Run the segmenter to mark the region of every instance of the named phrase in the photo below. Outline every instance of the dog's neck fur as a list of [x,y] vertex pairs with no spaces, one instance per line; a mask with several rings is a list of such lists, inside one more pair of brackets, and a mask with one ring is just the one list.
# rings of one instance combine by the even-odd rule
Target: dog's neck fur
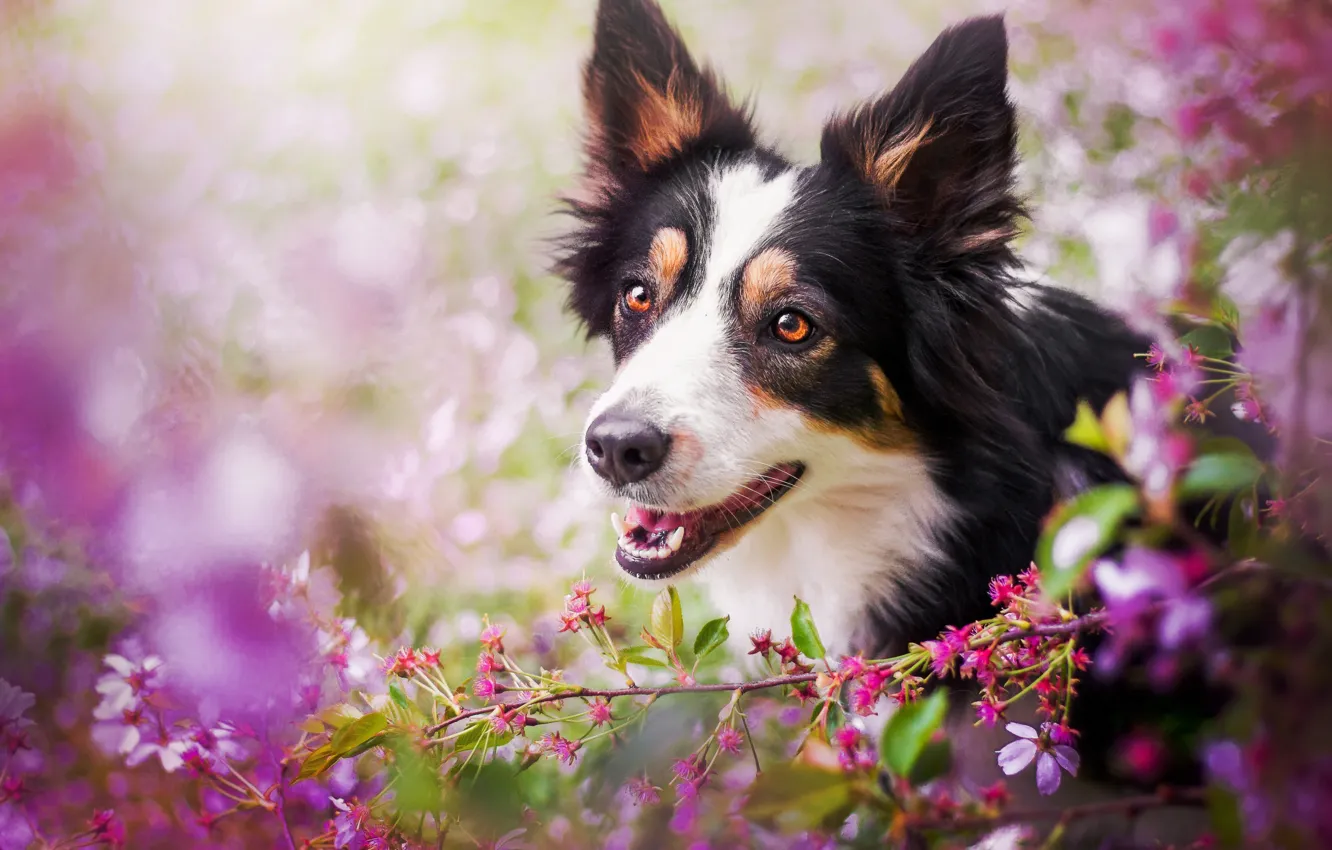
[[874,454],[867,452],[856,469],[830,471],[802,483],[783,503],[764,515],[733,549],[721,555],[701,574],[716,608],[731,616],[731,632],[740,642],[753,632],[770,629],[779,637],[786,633],[795,596],[808,603],[829,652],[835,655],[873,646],[876,637],[870,633],[869,614],[894,607],[896,587],[904,583],[927,585],[943,554],[937,541],[946,533],[949,514],[947,499],[934,484],[923,457],[912,453]]

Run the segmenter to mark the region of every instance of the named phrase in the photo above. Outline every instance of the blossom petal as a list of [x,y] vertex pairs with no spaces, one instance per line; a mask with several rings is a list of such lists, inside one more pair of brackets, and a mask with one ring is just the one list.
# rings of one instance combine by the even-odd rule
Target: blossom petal
[[1030,726],[1014,722],[1010,722],[1005,727],[1007,731],[1016,736],[1027,739],[1034,739],[1038,738],[1038,732]]
[[1054,747],[1053,755],[1060,766],[1072,776],[1076,776],[1080,765],[1080,757],[1077,751],[1071,747],[1060,745]]
[[1012,742],[997,751],[997,764],[1005,774],[1010,776],[1019,772],[1028,766],[1037,753],[1037,746],[1033,741],[1023,739]]
[[1047,752],[1039,755],[1036,766],[1036,782],[1038,790],[1042,795],[1051,795],[1058,790],[1061,780],[1061,773],[1059,765],[1054,756]]
[[116,654],[108,654],[103,659],[105,664],[110,667],[121,677],[128,677],[134,672],[135,666],[126,657]]

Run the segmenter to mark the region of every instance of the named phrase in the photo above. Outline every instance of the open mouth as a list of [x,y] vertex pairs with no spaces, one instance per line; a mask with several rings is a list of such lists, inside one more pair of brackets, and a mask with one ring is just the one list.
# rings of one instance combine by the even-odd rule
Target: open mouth
[[776,465],[746,484],[721,503],[693,511],[681,513],[658,510],[635,504],[631,505],[623,519],[612,513],[612,525],[618,537],[616,559],[621,568],[631,575],[643,579],[662,579],[678,574],[709,553],[721,540],[754,520],[794,487],[804,471],[804,464],[789,463]]

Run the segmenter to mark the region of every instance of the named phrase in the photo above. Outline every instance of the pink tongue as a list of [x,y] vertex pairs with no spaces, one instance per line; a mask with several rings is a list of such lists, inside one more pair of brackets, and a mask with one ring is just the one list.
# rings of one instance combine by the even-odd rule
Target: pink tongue
[[631,505],[627,512],[626,521],[632,526],[640,526],[649,532],[664,531],[670,531],[685,525],[685,516],[677,513],[662,513],[637,505]]

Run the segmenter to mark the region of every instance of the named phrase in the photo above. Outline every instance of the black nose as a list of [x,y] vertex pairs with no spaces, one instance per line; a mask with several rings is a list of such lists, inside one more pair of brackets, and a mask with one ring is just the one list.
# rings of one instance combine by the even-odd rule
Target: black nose
[[643,420],[608,410],[595,419],[589,427],[585,436],[586,455],[591,466],[599,475],[614,485],[620,486],[645,479],[661,466],[669,450],[670,437]]

